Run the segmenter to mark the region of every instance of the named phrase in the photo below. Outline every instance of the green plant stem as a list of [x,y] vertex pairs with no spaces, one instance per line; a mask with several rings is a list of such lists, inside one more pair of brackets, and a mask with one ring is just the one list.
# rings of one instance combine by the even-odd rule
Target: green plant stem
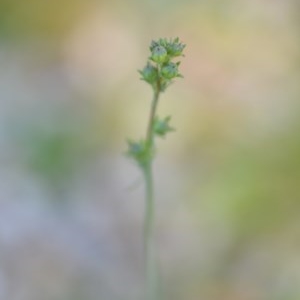
[[141,79],[151,86],[153,90],[153,98],[151,103],[151,107],[148,125],[145,138],[137,141],[132,140],[128,140],[128,156],[134,159],[142,170],[145,181],[145,196],[146,200],[145,205],[144,228],[144,248],[145,270],[145,280],[146,296],[144,300],[160,300],[163,298],[161,286],[161,280],[159,273],[155,239],[155,204],[153,176],[152,171],[153,161],[155,154],[155,144],[154,140],[155,136],[160,137],[165,137],[166,133],[174,130],[169,124],[170,116],[160,119],[156,114],[160,94],[165,91],[175,78],[182,77],[178,70],[179,62],[172,61],[181,56],[185,45],[181,43],[178,37],[174,39],[161,38],[156,41],[152,40],[149,48],[151,53],[144,68],[138,71],[141,76]]
[[158,274],[155,250],[154,231],[154,224],[155,208],[153,190],[153,186],[152,167],[150,163],[149,165],[145,167],[144,171],[146,187],[146,198],[145,221],[144,227],[145,233],[144,232],[145,245],[144,243],[145,251],[145,268],[146,290],[146,300],[156,300],[158,291]]
[[[146,188],[146,202],[145,213],[144,234],[145,264],[146,286],[146,300],[158,300],[159,296],[159,287],[158,270],[156,258],[155,243],[155,236],[154,232],[155,226],[155,214],[154,191],[153,181],[152,166],[152,158],[144,165],[143,169],[144,173]],[[151,109],[148,127],[147,132],[146,143],[149,151],[153,151],[154,146],[153,137],[153,129],[154,119],[159,98],[160,90],[160,86],[158,82],[157,88],[154,92],[153,101],[152,99]]]
[[149,147],[153,147],[153,125],[157,107],[159,99],[160,91],[160,84],[158,81],[157,86],[157,87],[154,92],[153,99],[151,105],[151,109],[149,121],[147,131],[146,142],[148,146]]

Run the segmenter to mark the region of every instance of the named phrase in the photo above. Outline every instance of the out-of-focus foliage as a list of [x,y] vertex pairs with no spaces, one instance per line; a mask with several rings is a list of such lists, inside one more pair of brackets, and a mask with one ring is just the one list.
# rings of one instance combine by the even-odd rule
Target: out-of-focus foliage
[[63,35],[73,27],[80,18],[84,8],[88,7],[91,1],[85,1],[77,0],[73,1],[67,0],[57,1],[59,0],[45,1],[31,0],[27,1],[15,0],[2,0],[0,3],[0,33],[7,38],[17,38],[22,39],[33,36],[45,39],[50,39],[57,38]]
[[147,47],[149,40],[161,37],[179,37],[187,47],[180,67],[186,79],[170,86],[168,93],[161,97],[159,116],[170,115],[177,134],[169,135],[167,144],[159,141],[160,155],[154,165],[157,206],[157,238],[162,267],[166,299],[251,300],[298,300],[300,296],[299,202],[300,196],[300,128],[299,1],[235,0],[193,1],[136,1],[82,1],[1,0],[0,8],[0,300],[141,299],[143,286],[142,238],[143,194],[138,171],[124,156],[124,141],[129,136],[144,137],[151,93],[139,79],[138,69],[148,54]]

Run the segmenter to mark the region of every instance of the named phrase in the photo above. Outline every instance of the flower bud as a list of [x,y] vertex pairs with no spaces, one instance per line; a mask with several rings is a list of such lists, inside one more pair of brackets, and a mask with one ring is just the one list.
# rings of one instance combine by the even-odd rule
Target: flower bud
[[152,65],[149,62],[144,68],[141,72],[140,70],[139,72],[142,76],[141,80],[142,79],[149,83],[154,83],[157,79],[158,71],[157,73],[157,68]]
[[155,62],[160,63],[166,62],[168,59],[167,51],[163,46],[157,45],[152,50],[152,54],[150,58]]
[[169,63],[163,66],[161,70],[161,73],[163,77],[167,79],[171,79],[177,77],[179,75],[178,72],[178,63],[169,62]]
[[179,56],[182,55],[183,50],[185,47],[186,46],[180,43],[172,43],[174,44],[169,44],[167,50],[168,54],[173,57]]

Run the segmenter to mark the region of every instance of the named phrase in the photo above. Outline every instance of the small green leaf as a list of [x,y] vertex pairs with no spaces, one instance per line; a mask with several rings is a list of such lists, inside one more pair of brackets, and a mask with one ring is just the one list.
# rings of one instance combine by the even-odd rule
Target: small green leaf
[[171,116],[168,116],[163,119],[160,120],[158,117],[155,117],[153,126],[153,130],[154,134],[155,134],[161,137],[165,137],[165,135],[169,132],[175,131],[175,129],[169,125],[169,122],[171,118]]
[[153,156],[153,151],[147,144],[144,140],[137,141],[129,140],[127,141],[128,145],[128,148],[127,155],[135,160],[141,166],[143,166],[151,160]]

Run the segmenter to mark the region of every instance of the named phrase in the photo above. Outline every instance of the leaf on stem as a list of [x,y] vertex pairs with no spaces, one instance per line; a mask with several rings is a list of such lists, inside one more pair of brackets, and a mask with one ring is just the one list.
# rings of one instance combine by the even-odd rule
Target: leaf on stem
[[160,137],[164,138],[168,132],[176,131],[175,130],[175,129],[169,125],[169,121],[171,120],[171,116],[168,116],[163,119],[159,119],[158,117],[155,117],[153,126],[153,130],[154,134],[155,134]]

